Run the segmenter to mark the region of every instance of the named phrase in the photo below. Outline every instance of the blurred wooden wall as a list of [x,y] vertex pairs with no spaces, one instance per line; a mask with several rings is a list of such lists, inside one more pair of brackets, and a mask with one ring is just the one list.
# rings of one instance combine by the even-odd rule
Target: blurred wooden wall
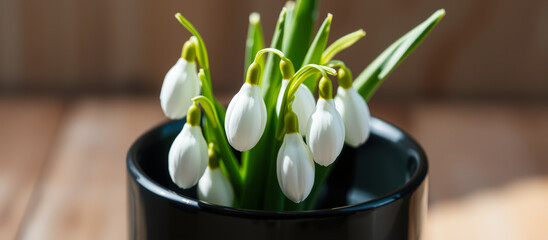
[[[239,87],[243,71],[243,55],[249,12],[256,11],[261,14],[268,45],[275,21],[284,1],[225,1],[221,0],[203,1],[102,0],[88,1],[55,0],[40,1],[0,0],[0,93],[49,92],[63,94],[86,92],[142,92],[157,94],[165,73],[178,58],[182,43],[190,36],[172,16],[179,10],[198,28],[206,42],[210,57],[215,91],[220,94],[234,93]],[[330,11],[334,16],[330,41],[362,27],[368,35],[349,51],[345,52],[338,57],[346,61],[356,76],[376,56],[393,41],[438,9],[445,8],[448,14],[427,39],[392,75],[378,94],[389,97],[494,98],[547,99],[548,93],[548,0],[532,0],[521,2],[509,0],[472,0],[454,1],[446,0],[328,1],[320,1],[320,19]]]

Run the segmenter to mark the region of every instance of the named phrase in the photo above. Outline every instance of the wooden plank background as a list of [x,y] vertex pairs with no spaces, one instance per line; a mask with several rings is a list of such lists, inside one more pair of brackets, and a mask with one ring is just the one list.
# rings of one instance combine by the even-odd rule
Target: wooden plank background
[[[0,92],[24,92],[38,90],[66,94],[84,91],[134,91],[157,92],[164,75],[180,54],[180,48],[189,35],[172,16],[178,10],[194,23],[205,39],[210,55],[214,87],[220,93],[232,93],[236,91],[243,74],[243,54],[249,12],[258,11],[261,15],[268,43],[278,14],[285,1],[256,1],[250,0],[230,1],[214,0],[202,2],[169,0],[165,1],[137,1],[121,0],[69,1],[65,0],[33,1],[1,0],[0,35]],[[393,73],[393,78],[402,80],[386,82],[380,95],[390,97],[403,97],[484,98],[490,97],[509,98],[545,99],[548,95],[548,32],[548,2],[541,0],[532,0],[521,3],[511,0],[458,1],[444,0],[411,1],[407,0],[368,1],[350,0],[342,4],[336,1],[321,1],[318,18],[324,18],[329,11],[334,14],[330,43],[346,33],[363,28],[368,34],[349,51],[341,53],[340,59],[345,60],[356,75],[376,56],[393,41],[426,18],[437,9],[446,8],[447,16],[416,52]]]

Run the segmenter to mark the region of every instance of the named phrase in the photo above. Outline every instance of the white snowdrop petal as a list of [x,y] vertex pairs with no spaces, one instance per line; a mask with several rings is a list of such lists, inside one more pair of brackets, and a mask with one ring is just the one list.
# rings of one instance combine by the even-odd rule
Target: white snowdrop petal
[[207,202],[219,205],[231,207],[233,205],[234,195],[233,189],[228,179],[222,172],[221,168],[210,169],[212,168],[207,168],[203,176],[199,181],[198,186],[198,195],[199,199]]
[[315,109],[315,101],[314,97],[310,91],[305,85],[301,85],[298,89],[295,95],[295,101],[292,107],[297,116],[299,124],[299,131],[303,137],[306,133],[308,121]]
[[354,88],[345,89],[340,86],[337,91],[337,95],[335,98],[336,109],[340,114],[343,120],[346,131],[345,142],[351,146],[356,147],[364,143],[368,139],[370,132],[370,111],[365,101]]
[[160,101],[163,112],[169,119],[179,119],[185,117],[188,109],[192,103],[191,99],[199,94],[200,90],[200,84],[196,69],[196,62],[188,62],[181,57],[177,62],[168,72],[165,77],[160,94]]
[[228,140],[231,146],[240,151],[246,151],[254,147],[261,137],[264,131],[266,123],[266,106],[260,94],[260,88],[256,85],[245,83],[240,90],[231,101],[228,107],[225,118],[225,128]]
[[189,124],[185,124],[181,132],[175,139],[170,149],[168,157],[168,168],[172,181],[178,186],[184,189],[190,188],[195,185],[203,174],[207,166],[208,158],[207,144],[202,134],[200,126],[190,126]]
[[316,106],[316,110],[309,119],[306,141],[314,157],[314,161],[323,166],[327,166],[334,162],[342,150],[344,145],[345,133],[344,124],[339,114],[336,110],[332,99],[327,100],[320,98]]
[[[306,135],[308,120],[315,109],[315,101],[314,97],[308,88],[304,85],[300,85],[295,94],[295,99],[292,106],[292,110],[297,116],[299,124],[299,131],[303,136]],[[278,96],[276,109],[278,116],[280,111],[284,92],[290,80],[283,80],[279,95]]]
[[297,133],[293,133],[291,134],[286,134],[277,156],[277,176],[280,187],[285,196],[294,202],[298,203],[307,198],[310,193],[314,183],[314,164],[312,154],[307,146],[304,142],[301,135]]

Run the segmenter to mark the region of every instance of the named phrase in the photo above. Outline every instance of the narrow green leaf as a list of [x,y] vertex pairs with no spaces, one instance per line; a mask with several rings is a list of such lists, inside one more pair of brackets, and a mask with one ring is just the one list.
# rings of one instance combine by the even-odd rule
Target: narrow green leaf
[[321,64],[325,64],[331,60],[337,54],[347,48],[351,46],[360,39],[366,35],[365,31],[361,29],[354,32],[348,34],[340,38],[331,44],[323,53],[321,57]]
[[[260,21],[260,17],[259,13],[254,12],[250,14],[249,19],[248,36],[247,34],[245,53],[244,76],[244,82],[245,78],[249,65],[253,62],[255,56],[258,51],[264,48],[264,44],[263,33]],[[262,69],[264,66],[264,59],[260,59],[260,65]]]
[[325,49],[330,31],[331,24],[332,20],[332,14],[329,13],[320,27],[313,41],[308,50],[303,62],[303,65],[312,64],[319,64],[321,59],[322,54]]
[[414,28],[391,45],[385,50],[366,68],[362,72],[355,80],[353,85],[364,98],[364,99],[369,100],[378,87],[391,72],[419,45],[443,17],[445,14],[445,9],[440,9],[433,14],[425,21]]
[[312,36],[314,26],[317,13],[317,0],[297,0],[293,16],[288,14],[288,16],[293,17],[289,23],[290,27],[286,29],[286,33],[284,37],[283,51],[289,59],[293,62],[295,69],[299,69],[301,67]]
[[180,13],[176,13],[175,18],[193,35],[197,38],[198,44],[198,55],[197,53],[198,60],[200,67],[207,71],[209,71],[209,64],[207,52],[204,41],[203,40],[201,36],[192,24]]
[[[262,77],[261,84],[261,92],[268,109],[269,106],[275,106],[275,103],[280,86],[281,76],[279,68],[279,64],[280,58],[274,54],[269,54],[266,61]],[[280,50],[282,47],[283,38],[285,31],[285,23],[287,15],[287,8],[284,7],[280,13],[273,36],[270,47]]]
[[[328,14],[324,21],[320,27],[312,43],[308,49],[307,53],[303,61],[303,66],[309,64],[320,64],[321,58],[327,44],[328,36],[329,36],[332,19],[332,14]],[[319,75],[315,74],[303,82],[312,92],[315,87],[315,79],[319,79]]]
[[[286,46],[289,45],[290,39],[290,37],[288,33],[292,31],[293,25],[293,21],[295,13],[295,2],[290,0],[286,2],[285,7],[286,11],[286,15],[284,23],[284,32],[287,33],[283,35],[282,44],[282,46]],[[285,48],[283,48],[285,49],[281,49],[284,53],[286,49]]]
[[198,50],[197,55],[198,61],[200,68],[204,70],[206,80],[205,82],[207,86],[202,85],[202,94],[214,102],[214,104],[221,122],[224,122],[225,113],[226,111],[220,103],[215,97],[212,91],[211,82],[211,76],[209,67],[209,63],[207,51],[205,44],[201,36],[194,26],[180,13],[176,13],[175,18],[195,37],[198,44]]

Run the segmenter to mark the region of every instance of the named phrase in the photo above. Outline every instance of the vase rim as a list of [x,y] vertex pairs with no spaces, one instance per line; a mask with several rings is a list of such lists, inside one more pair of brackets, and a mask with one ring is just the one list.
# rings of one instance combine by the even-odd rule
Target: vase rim
[[417,152],[418,164],[417,168],[407,182],[388,194],[360,203],[331,208],[301,211],[274,211],[243,209],[210,204],[203,201],[180,194],[167,188],[148,176],[142,169],[137,162],[137,152],[147,139],[154,135],[163,134],[163,129],[167,126],[177,124],[179,121],[170,121],[161,124],[151,129],[143,134],[133,143],[128,152],[127,157],[127,169],[131,177],[141,186],[152,193],[186,209],[194,211],[205,211],[217,214],[250,218],[287,219],[294,219],[315,218],[325,216],[331,216],[339,214],[350,214],[361,211],[365,211],[387,205],[409,195],[423,183],[427,177],[428,167],[427,157],[421,146],[406,132],[383,120],[373,117],[371,119],[371,133],[387,138],[392,141],[408,145]]

